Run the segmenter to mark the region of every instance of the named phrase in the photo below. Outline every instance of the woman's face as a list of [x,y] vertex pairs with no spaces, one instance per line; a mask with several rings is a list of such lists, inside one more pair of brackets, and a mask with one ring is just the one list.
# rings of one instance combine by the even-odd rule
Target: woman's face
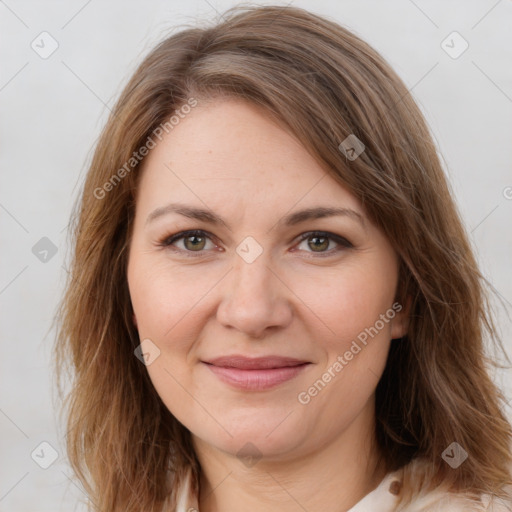
[[398,266],[397,254],[382,233],[367,219],[359,201],[330,177],[294,138],[254,106],[234,99],[200,104],[166,135],[146,158],[137,197],[136,213],[128,267],[129,288],[148,373],[159,396],[174,416],[191,431],[196,442],[234,455],[248,450],[279,458],[302,455],[343,438],[351,427],[359,437],[371,435],[375,389],[384,367],[391,339],[404,335],[407,323],[400,305],[394,304]]

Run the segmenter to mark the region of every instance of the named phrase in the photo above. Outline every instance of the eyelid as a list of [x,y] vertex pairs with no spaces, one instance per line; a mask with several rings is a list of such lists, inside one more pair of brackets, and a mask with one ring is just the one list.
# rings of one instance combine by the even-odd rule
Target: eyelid
[[[317,252],[311,251],[309,254],[315,255],[320,257],[325,256],[329,256],[340,251],[342,248],[347,249],[355,247],[347,238],[325,231],[314,230],[302,233],[293,239],[297,241],[296,245],[305,240],[314,236],[327,238],[337,243],[339,247],[325,252]],[[191,229],[178,232],[174,234],[165,237],[157,244],[163,248],[170,248],[174,242],[193,235],[210,239],[214,244],[217,239],[214,235],[207,231],[202,229]],[[207,251],[203,250],[199,251],[188,251],[174,247],[175,252],[185,253],[188,256],[196,257],[204,255]]]

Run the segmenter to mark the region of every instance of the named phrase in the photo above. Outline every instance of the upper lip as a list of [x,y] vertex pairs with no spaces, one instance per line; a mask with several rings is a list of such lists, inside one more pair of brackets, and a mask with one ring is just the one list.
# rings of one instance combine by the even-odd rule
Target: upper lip
[[205,363],[220,367],[235,368],[245,370],[267,369],[288,367],[292,366],[296,366],[307,363],[308,361],[287,357],[277,356],[255,357],[248,357],[240,355],[234,355],[230,356],[224,356],[204,361]]

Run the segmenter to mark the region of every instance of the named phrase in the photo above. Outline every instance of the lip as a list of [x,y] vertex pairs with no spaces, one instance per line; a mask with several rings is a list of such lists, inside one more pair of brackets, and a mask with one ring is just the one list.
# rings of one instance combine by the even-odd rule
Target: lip
[[251,358],[239,355],[221,357],[203,362],[220,380],[237,388],[245,390],[252,390],[256,391],[270,389],[293,378],[303,371],[311,362],[280,356],[274,356]]

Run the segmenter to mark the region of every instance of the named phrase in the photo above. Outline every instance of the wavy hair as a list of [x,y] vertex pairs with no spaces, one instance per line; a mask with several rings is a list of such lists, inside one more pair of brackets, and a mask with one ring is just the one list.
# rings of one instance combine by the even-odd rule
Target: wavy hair
[[[278,6],[239,6],[226,12],[219,23],[186,28],[165,38],[146,56],[124,88],[100,136],[72,220],[73,251],[66,291],[59,309],[54,361],[60,394],[66,369],[73,380],[64,401],[67,417],[67,451],[73,470],[84,486],[96,512],[160,512],[167,502],[174,511],[173,496],[186,468],[192,468],[197,480],[199,467],[187,429],[176,420],[157,395],[145,367],[133,354],[140,341],[133,320],[126,273],[140,163],[132,160],[158,127],[164,125],[178,109],[192,101],[240,98],[264,108],[268,114],[281,122],[337,181],[358,197],[371,221],[387,236],[399,255],[400,265],[397,301],[411,303],[408,335],[392,343],[387,365],[376,391],[376,432],[380,456],[388,471],[405,468],[402,504],[414,499],[420,481],[432,489],[442,485],[456,492],[505,496],[505,487],[511,484],[511,428],[500,409],[503,398],[488,374],[487,336],[498,344],[484,279],[479,271],[427,124],[406,86],[379,53],[345,27],[300,8]],[[470,454],[458,469],[449,468],[440,455],[455,440]],[[365,145],[365,151],[352,161],[340,149],[340,143],[353,134]],[[422,475],[407,479],[407,464],[424,460]]]

